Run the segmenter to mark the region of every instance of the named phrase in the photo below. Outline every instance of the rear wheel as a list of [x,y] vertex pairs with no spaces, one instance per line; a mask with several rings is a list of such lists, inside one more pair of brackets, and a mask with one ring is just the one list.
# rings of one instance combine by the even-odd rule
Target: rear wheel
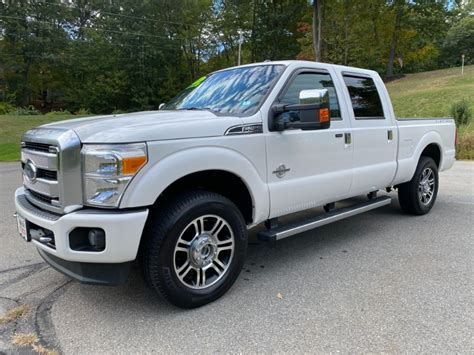
[[145,232],[145,241],[141,251],[142,267],[147,283],[172,303],[180,307],[191,308],[200,306],[219,298],[233,285],[241,270],[245,259],[247,246],[247,231],[245,222],[239,210],[231,201],[220,195],[205,191],[192,191],[179,196],[166,206],[161,207],[159,211],[151,216]]
[[399,202],[403,211],[410,214],[421,215],[428,213],[435,203],[438,191],[439,181],[437,165],[432,158],[422,156],[419,162],[413,178],[408,182],[400,185],[398,189]]

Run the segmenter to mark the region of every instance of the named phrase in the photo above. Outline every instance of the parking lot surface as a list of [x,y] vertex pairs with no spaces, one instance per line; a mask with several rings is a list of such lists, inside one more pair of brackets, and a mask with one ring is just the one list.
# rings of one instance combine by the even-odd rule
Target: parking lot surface
[[437,202],[430,214],[418,218],[401,213],[395,194],[391,205],[272,244],[257,241],[252,230],[247,260],[241,275],[232,289],[220,300],[196,310],[180,310],[166,303],[145,286],[137,269],[133,270],[129,283],[118,287],[103,287],[83,285],[56,272],[42,262],[33,245],[27,244],[17,235],[12,202],[14,190],[21,182],[19,163],[0,163],[0,318],[13,308],[26,305],[25,315],[0,326],[0,353],[28,352],[31,347],[21,348],[11,343],[15,333],[35,333],[38,337],[37,345],[67,354],[164,352],[168,353],[251,352],[379,352],[474,353],[474,162],[456,162],[454,168],[441,174],[441,183]]

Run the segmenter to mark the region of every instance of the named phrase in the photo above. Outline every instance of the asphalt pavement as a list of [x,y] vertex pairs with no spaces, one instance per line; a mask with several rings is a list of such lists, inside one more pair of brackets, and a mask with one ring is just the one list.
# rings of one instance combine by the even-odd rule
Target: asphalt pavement
[[[35,345],[66,354],[129,353],[246,353],[250,352],[327,353],[331,352],[438,353],[474,353],[474,162],[456,162],[454,168],[441,174],[441,183],[437,202],[430,214],[418,218],[401,213],[395,194],[391,205],[274,243],[258,242],[252,230],[247,262],[240,277],[231,290],[220,300],[195,310],[182,310],[171,306],[145,287],[138,270],[134,269],[128,283],[118,287],[103,287],[82,285],[56,272],[42,262],[33,245],[27,244],[17,235],[12,201],[14,190],[21,182],[18,163],[0,163],[0,353],[29,353],[33,347],[12,345],[12,339],[16,333],[32,333],[38,336]],[[30,310],[16,320],[1,324],[1,317],[11,309],[23,305]],[[314,211],[292,217],[299,218]]]

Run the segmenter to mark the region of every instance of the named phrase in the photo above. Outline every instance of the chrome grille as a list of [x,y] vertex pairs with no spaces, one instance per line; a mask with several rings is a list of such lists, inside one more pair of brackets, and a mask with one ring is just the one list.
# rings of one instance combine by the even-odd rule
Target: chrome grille
[[40,169],[38,169],[38,177],[50,180],[57,180],[57,171],[52,171]]
[[25,187],[32,191],[42,194],[49,197],[53,199],[59,200],[59,194],[58,181],[38,178],[33,182],[29,180],[24,176],[23,182]]
[[[42,202],[57,206],[60,206],[59,195],[59,189],[57,177],[57,173],[59,157],[59,149],[55,146],[41,143],[23,142],[22,145],[21,157],[23,173],[23,184],[33,197]],[[34,177],[29,177],[26,171],[30,166]]]
[[53,171],[57,171],[58,167],[58,150],[54,153],[41,151],[37,150],[31,150],[27,148],[22,148],[21,153],[21,159],[24,164],[29,160],[33,161],[37,167],[47,170]]
[[26,149],[38,151],[49,152],[51,147],[55,147],[51,145],[43,143],[27,142],[23,142],[22,144],[22,148],[26,148]]
[[28,190],[29,194],[34,198],[42,202],[49,203],[47,204],[52,204],[52,198],[40,193],[38,193],[32,190]]
[[[37,177],[51,180],[57,180],[57,171],[52,171],[39,168],[37,172]],[[25,165],[24,161],[20,164],[22,165],[22,169],[24,169]]]
[[82,207],[82,192],[80,160],[80,140],[73,131],[59,128],[44,127],[31,130],[24,135],[22,145],[21,158],[23,173],[23,184],[26,190],[26,196],[29,202],[43,209],[56,213],[66,213]]

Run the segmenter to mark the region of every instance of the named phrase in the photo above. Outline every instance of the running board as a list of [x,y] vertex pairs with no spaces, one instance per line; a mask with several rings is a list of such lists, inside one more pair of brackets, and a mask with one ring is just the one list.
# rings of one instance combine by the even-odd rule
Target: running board
[[391,198],[388,196],[381,196],[365,202],[350,206],[337,209],[331,211],[303,221],[295,222],[258,232],[258,237],[260,240],[271,241],[275,241],[279,240],[334,222],[353,216],[387,205],[391,203]]

